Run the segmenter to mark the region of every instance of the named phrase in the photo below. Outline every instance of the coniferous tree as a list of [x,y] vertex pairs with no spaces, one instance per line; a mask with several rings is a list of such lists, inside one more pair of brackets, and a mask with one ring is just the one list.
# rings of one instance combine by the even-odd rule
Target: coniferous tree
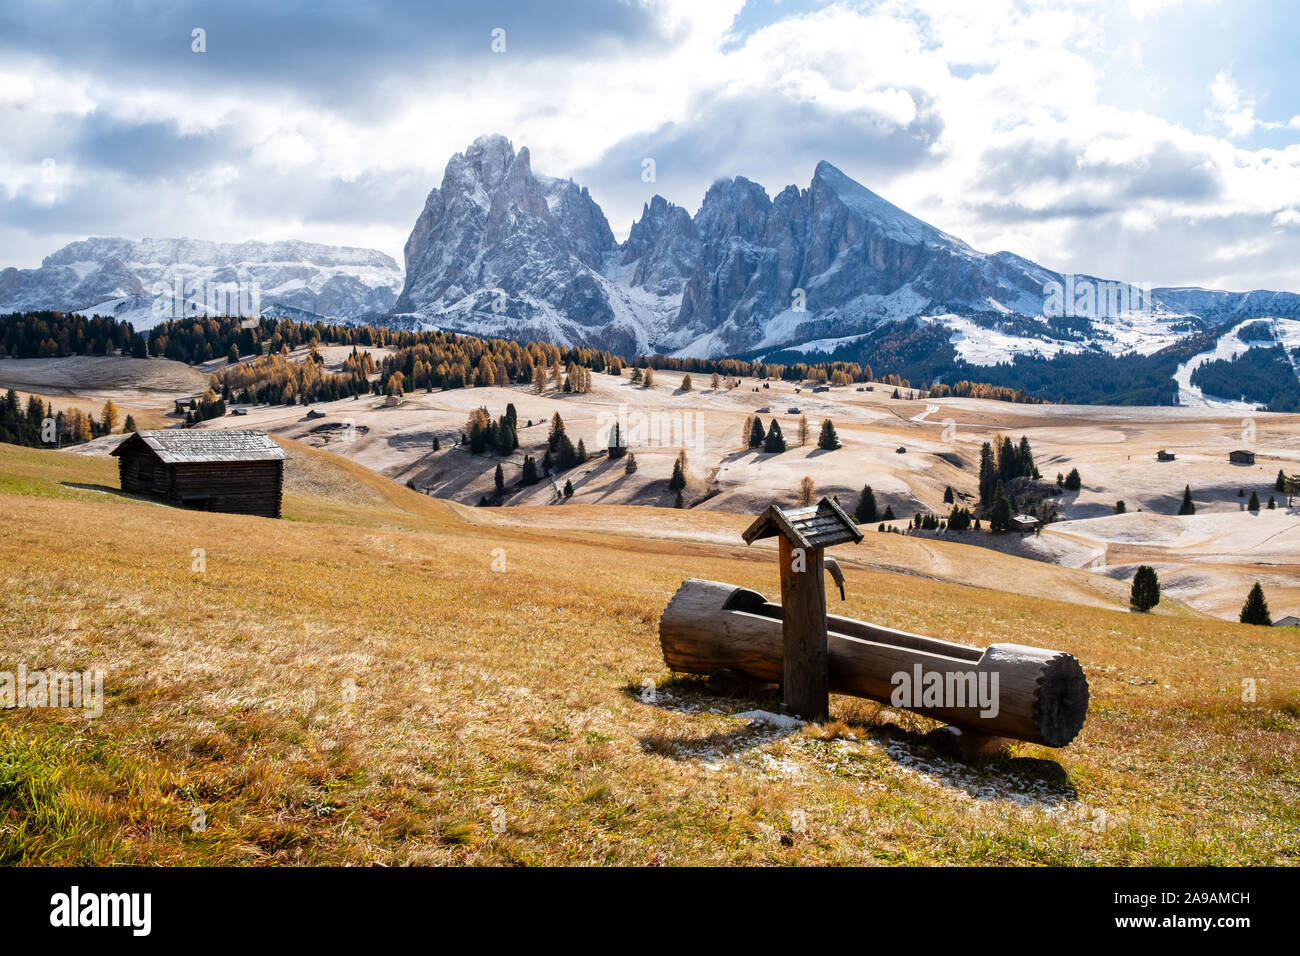
[[996,449],[999,478],[1006,483],[1021,475],[1016,447],[1010,437],[1003,436]]
[[685,506],[683,496],[681,489],[678,489],[675,494],[674,507],[678,509],[684,509]]
[[436,452],[440,451],[440,440],[438,436],[434,434],[432,441],[432,451]]
[[1077,468],[1072,468],[1066,477],[1064,483],[1064,487],[1066,491],[1081,491],[1081,477]]
[[988,442],[984,442],[981,449],[979,473],[979,497],[980,505],[986,509],[992,506],[994,499],[994,493],[997,481],[997,470],[992,445]]
[[991,533],[1000,534],[1009,531],[1011,527],[1012,507],[1009,499],[1006,494],[1002,482],[998,481],[995,488],[993,505],[990,511],[989,525]]
[[786,451],[787,447],[778,421],[774,418],[768,431],[767,436],[764,442],[764,450],[769,453],[780,453]]
[[565,435],[565,427],[562,419],[558,411],[553,415],[548,436],[548,450],[551,452],[558,452],[561,438]]
[[943,502],[947,504],[953,504],[955,499],[953,490],[951,486],[947,486],[944,493]]
[[501,464],[498,463],[495,470],[494,479],[494,484],[495,494],[499,496],[504,494],[505,490],[504,472]]
[[801,479],[797,498],[799,506],[806,506],[811,504],[815,493],[815,484],[813,480],[810,476],[805,476]]
[[1136,612],[1146,612],[1159,603],[1160,597],[1160,586],[1156,572],[1151,566],[1143,565],[1138,568],[1133,580],[1130,597],[1130,605]]
[[1286,476],[1283,470],[1280,468],[1275,482],[1274,490],[1278,492],[1285,492],[1286,488]]
[[566,479],[566,482],[563,490],[563,494],[566,499],[571,498],[574,492],[571,480]]
[[558,471],[566,471],[578,465],[578,455],[575,447],[567,435],[561,435],[557,452],[556,463]]
[[629,453],[626,458],[625,465],[625,475],[631,475],[637,471],[637,464],[635,456],[633,453]]
[[1260,584],[1256,582],[1249,594],[1247,600],[1242,609],[1239,620],[1243,623],[1261,626],[1272,626],[1272,621],[1268,606]]
[[754,415],[750,428],[750,432],[748,440],[748,446],[750,449],[763,447],[766,440],[766,434],[760,419]]
[[1117,500],[1114,507],[1114,514],[1125,514],[1127,511],[1127,507],[1124,500]]
[[477,408],[472,411],[467,422],[468,440],[471,453],[477,455],[483,454],[490,440],[489,426],[490,422],[483,409]]
[[806,446],[809,434],[809,428],[806,416],[801,414],[798,425],[798,438],[800,447]]
[[1037,478],[1039,473],[1034,461],[1031,447],[1027,436],[1022,436],[1017,452],[1017,457],[1021,475]]
[[679,491],[686,487],[685,462],[684,453],[678,456],[674,462],[672,474],[668,486],[670,491]]
[[884,521],[888,522],[896,520],[896,516],[891,506],[887,506],[885,511],[882,517]]
[[866,485],[863,489],[858,503],[855,510],[855,519],[859,524],[876,522],[878,518],[878,509],[873,490],[870,485]]
[[535,485],[540,480],[535,459],[531,455],[526,455],[523,462],[521,477],[521,484],[525,486]]
[[1260,501],[1256,492],[1253,489],[1247,506],[1249,512],[1258,512],[1260,509]]
[[495,445],[500,453],[508,455],[519,446],[516,430],[515,421],[507,415],[502,417],[496,425]]
[[1184,494],[1181,505],[1178,512],[1179,516],[1186,515],[1194,515],[1196,511],[1192,498],[1189,485],[1185,486]]
[[1274,496],[1270,496],[1267,506],[1268,510],[1276,510],[1276,501]]
[[689,373],[688,373],[683,376],[680,388],[680,391],[689,392],[693,390],[693,385],[691,377]]
[[576,454],[576,462],[579,464],[587,463],[588,457],[584,442],[581,438],[578,443]]
[[818,441],[818,447],[823,450],[835,450],[840,447],[840,443],[835,431],[833,423],[830,419],[826,419],[822,423]]
[[619,422],[615,422],[610,434],[608,449],[608,455],[611,460],[620,458],[627,454],[628,448],[624,440]]
[[119,412],[117,407],[110,398],[104,405],[101,414],[101,428],[106,433],[110,432],[117,425],[119,418]]
[[138,430],[134,419],[132,415],[128,414],[126,417],[123,427],[123,433],[129,433],[135,432]]

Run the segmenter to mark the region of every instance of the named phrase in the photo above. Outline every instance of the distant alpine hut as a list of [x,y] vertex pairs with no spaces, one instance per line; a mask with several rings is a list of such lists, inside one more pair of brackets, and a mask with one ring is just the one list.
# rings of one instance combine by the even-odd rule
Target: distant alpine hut
[[1290,615],[1273,622],[1275,627],[1296,627],[1300,628],[1300,616]]
[[111,452],[118,459],[122,491],[150,496],[178,505],[207,511],[246,514],[280,519],[281,515],[284,462],[288,456],[265,432],[238,430],[183,430],[137,431]]
[[1255,465],[1255,452],[1246,450],[1235,450],[1229,453],[1229,459],[1230,463],[1236,464]]
[[1040,521],[1035,517],[1021,514],[1013,516],[1010,520],[1012,530],[1022,532],[1033,532],[1039,527]]
[[1172,452],[1162,449],[1157,452],[1157,460],[1161,462],[1173,461],[1176,457],[1174,452]]

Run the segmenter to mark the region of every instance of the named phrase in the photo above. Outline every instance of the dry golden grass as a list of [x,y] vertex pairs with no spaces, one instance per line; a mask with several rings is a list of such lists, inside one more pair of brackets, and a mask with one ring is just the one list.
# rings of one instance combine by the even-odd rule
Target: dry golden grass
[[[1299,848],[1300,650],[1293,633],[1177,616],[1142,616],[905,575],[850,568],[846,614],[976,644],[1012,639],[1066,649],[1080,656],[1092,682],[1093,708],[1081,738],[1061,752],[1024,744],[988,763],[966,768],[941,759],[920,743],[927,721],[850,698],[832,699],[833,723],[783,737],[730,715],[777,702],[716,697],[705,681],[666,673],[656,634],[658,616],[684,576],[695,574],[774,592],[771,555],[703,540],[650,539],[564,527],[494,526],[465,520],[465,510],[415,493],[326,454],[294,445],[284,522],[182,511],[116,494],[115,460],[0,446],[1,668],[104,669],[106,712],[94,721],[64,710],[11,710],[0,713],[0,860],[25,863],[760,863],[1209,864],[1295,862]],[[1241,701],[1245,678],[1258,681],[1258,702]],[[207,570],[194,571],[194,550],[203,549]]]

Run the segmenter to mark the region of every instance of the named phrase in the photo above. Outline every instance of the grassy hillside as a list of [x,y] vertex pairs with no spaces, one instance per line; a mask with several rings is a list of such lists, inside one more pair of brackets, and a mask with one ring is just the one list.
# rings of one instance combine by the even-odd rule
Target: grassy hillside
[[[4,589],[0,668],[104,669],[107,700],[102,718],[55,710],[0,711],[0,860],[12,863],[986,863],[1292,863],[1300,852],[1300,650],[1293,631],[1252,628],[1178,614],[1140,616],[1105,607],[1036,597],[955,583],[966,549],[973,568],[990,554],[946,544],[947,578],[878,569],[917,544],[868,534],[866,552],[847,556],[848,600],[836,612],[981,645],[1003,639],[1063,648],[1081,657],[1094,697],[1084,734],[1061,752],[1026,744],[982,766],[954,765],[921,744],[929,722],[848,698],[832,698],[833,723],[785,735],[731,715],[778,702],[717,697],[704,680],[673,678],[661,662],[657,617],[685,575],[776,591],[772,555],[729,544],[742,519],[720,515],[679,516],[644,508],[640,534],[594,507],[557,522],[555,508],[478,512],[419,495],[327,453],[293,445],[284,522],[182,511],[118,494],[114,459],[0,446],[0,581]],[[1057,573],[1062,587],[1080,573],[997,555],[1001,575]],[[1061,596],[1052,580],[1025,577],[1020,589]],[[1258,681],[1257,701],[1241,701],[1244,678]],[[645,680],[655,681],[655,700],[642,699]],[[200,548],[207,570],[192,570]]]

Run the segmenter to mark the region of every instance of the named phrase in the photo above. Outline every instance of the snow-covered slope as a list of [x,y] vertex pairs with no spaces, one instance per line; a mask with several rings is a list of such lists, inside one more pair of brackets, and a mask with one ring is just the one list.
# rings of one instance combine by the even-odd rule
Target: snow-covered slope
[[1255,337],[1250,334],[1251,327],[1259,324],[1259,320],[1249,319],[1236,323],[1219,337],[1213,348],[1198,354],[1179,366],[1174,374],[1179,390],[1179,403],[1186,406],[1231,409],[1248,412],[1257,408],[1256,404],[1235,398],[1207,394],[1191,381],[1193,373],[1207,362],[1233,359],[1252,348],[1268,348],[1281,344],[1294,367],[1300,375],[1300,360],[1294,359],[1294,351],[1300,349],[1300,319],[1279,319],[1267,323],[1267,337]]
[[212,312],[283,314],[349,321],[390,311],[403,282],[402,272],[392,258],[376,250],[331,246],[295,241],[226,244],[186,239],[153,239],[93,238],[72,243],[45,258],[40,268],[31,270],[6,269],[0,273],[0,312],[47,309],[116,315],[143,330],[163,319]]

